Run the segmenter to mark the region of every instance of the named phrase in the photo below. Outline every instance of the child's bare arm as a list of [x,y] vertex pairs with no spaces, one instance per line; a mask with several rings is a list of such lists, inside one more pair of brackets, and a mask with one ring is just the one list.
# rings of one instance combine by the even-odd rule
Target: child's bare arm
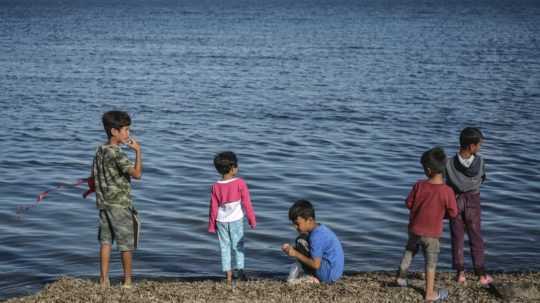
[[311,258],[304,255],[300,253],[295,249],[287,243],[282,245],[282,250],[288,255],[295,258],[302,263],[316,270],[320,268],[321,264],[321,259],[319,258]]
[[455,218],[459,213],[457,202],[454,196],[452,195],[446,205],[446,215],[445,217],[451,218]]
[[140,179],[142,175],[142,158],[141,147],[139,143],[135,140],[131,138],[127,141],[127,146],[135,151],[135,163],[134,167],[129,169],[129,175],[136,179]]
[[413,206],[415,201],[416,189],[417,185],[416,183],[413,187],[413,188],[409,193],[406,199],[405,204],[408,209],[412,209]]

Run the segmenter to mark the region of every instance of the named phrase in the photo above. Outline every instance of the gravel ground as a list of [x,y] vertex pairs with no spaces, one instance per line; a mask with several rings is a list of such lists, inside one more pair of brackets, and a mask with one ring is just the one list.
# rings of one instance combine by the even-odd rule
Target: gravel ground
[[[222,281],[158,281],[144,280],[138,281],[132,289],[122,289],[118,283],[113,283],[112,287],[105,289],[100,288],[96,281],[66,277],[46,286],[41,292],[31,296],[9,299],[8,303],[23,302],[67,302],[71,303],[112,302],[252,302],[367,302],[423,302],[423,292],[424,282],[421,274],[411,274],[408,288],[399,288],[394,286],[392,273],[384,272],[382,273],[361,273],[347,275],[334,285],[315,285],[311,284],[289,285],[283,281],[268,279],[255,279],[236,283],[233,288]],[[450,296],[446,302],[540,302],[540,273],[502,273],[493,275],[495,282],[493,287],[487,288],[481,287],[473,276],[468,276],[467,285],[463,286],[455,284],[452,273],[438,273],[436,286],[448,288]]]

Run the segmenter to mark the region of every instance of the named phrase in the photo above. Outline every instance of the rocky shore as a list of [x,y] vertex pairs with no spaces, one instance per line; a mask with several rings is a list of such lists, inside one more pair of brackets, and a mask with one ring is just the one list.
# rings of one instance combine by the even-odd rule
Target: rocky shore
[[[378,273],[358,273],[346,275],[339,282],[332,285],[315,285],[311,284],[289,285],[282,280],[253,278],[247,281],[235,283],[232,287],[221,281],[161,281],[143,280],[137,281],[132,289],[122,289],[118,283],[113,283],[112,287],[103,290],[94,280],[65,277],[47,286],[40,292],[31,296],[9,299],[8,303],[45,302],[65,303],[121,302],[280,302],[397,302],[401,303],[412,302],[423,302],[423,294],[424,282],[421,274],[411,274],[408,288],[395,287],[392,273],[386,272]],[[446,302],[540,302],[540,273],[505,273],[493,274],[495,282],[491,288],[482,288],[471,274],[465,286],[457,285],[453,280],[453,273],[439,273],[437,277],[437,287],[446,287],[451,295]]]

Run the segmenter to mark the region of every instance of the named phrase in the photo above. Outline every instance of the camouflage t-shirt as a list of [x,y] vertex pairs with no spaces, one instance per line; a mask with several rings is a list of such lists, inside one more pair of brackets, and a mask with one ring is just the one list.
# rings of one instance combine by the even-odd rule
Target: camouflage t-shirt
[[118,207],[127,208],[132,206],[130,177],[129,170],[133,165],[127,156],[118,145],[100,145],[97,149],[93,164],[93,173],[95,181],[96,199],[97,208],[102,209],[107,209],[113,207]]

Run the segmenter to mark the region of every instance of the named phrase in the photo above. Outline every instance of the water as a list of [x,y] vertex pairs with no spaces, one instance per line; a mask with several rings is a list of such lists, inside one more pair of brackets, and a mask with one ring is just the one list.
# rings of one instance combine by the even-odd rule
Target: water
[[[142,248],[134,256],[134,273],[140,278],[221,276],[216,236],[206,233],[210,185],[219,177],[211,164],[215,152],[233,149],[239,156],[240,172],[250,187],[259,224],[256,230],[246,232],[247,264],[250,274],[286,277],[291,261],[280,252],[279,246],[296,235],[287,219],[287,209],[296,198],[308,198],[316,205],[318,220],[334,229],[344,245],[347,271],[395,270],[405,244],[408,214],[403,202],[413,183],[424,176],[418,160],[423,151],[437,144],[454,154],[460,129],[471,124],[482,128],[487,138],[482,151],[488,162],[488,182],[482,187],[484,236],[487,243],[487,265],[490,270],[511,271],[540,270],[539,178],[540,79],[540,4],[532,1],[465,1],[449,4],[444,1],[223,1],[144,1],[135,2],[29,1],[1,0],[0,5],[0,105],[2,116],[0,135],[0,298],[33,292],[62,275],[95,278],[98,274],[97,212],[92,199],[81,199],[82,188],[55,192],[19,220],[15,213],[17,205],[31,205],[40,191],[87,176],[96,146],[105,139],[99,117],[105,110],[124,109],[133,115],[133,133],[143,144],[144,172],[142,181],[133,183],[135,203],[143,218]],[[450,270],[448,229],[446,225],[439,269]],[[112,276],[120,277],[121,269],[117,252],[112,259]],[[420,271],[423,262],[419,257],[413,267]]]

